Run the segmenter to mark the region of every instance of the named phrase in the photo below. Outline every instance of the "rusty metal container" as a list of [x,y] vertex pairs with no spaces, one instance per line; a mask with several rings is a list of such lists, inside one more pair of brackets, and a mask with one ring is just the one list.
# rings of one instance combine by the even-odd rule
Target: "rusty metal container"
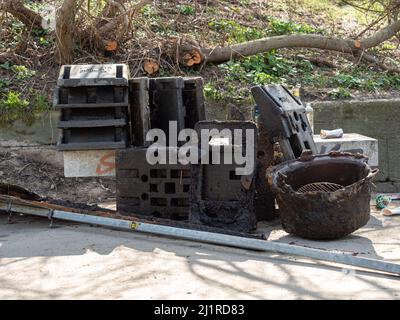
[[378,169],[371,170],[367,163],[367,158],[359,154],[332,152],[326,155],[315,155],[303,153],[300,158],[282,163],[268,171],[267,175],[278,204],[283,228],[287,232],[302,237],[312,239],[334,239],[343,237],[353,232],[366,224],[370,216],[371,179],[378,173]]

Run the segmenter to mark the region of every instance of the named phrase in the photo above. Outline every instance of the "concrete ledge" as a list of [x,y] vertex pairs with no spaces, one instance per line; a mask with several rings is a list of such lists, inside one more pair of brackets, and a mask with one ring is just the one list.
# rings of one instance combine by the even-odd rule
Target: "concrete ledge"
[[327,153],[331,151],[338,151],[354,153],[359,153],[365,155],[368,159],[368,163],[371,168],[379,167],[378,158],[378,140],[355,133],[345,133],[342,138],[324,139],[321,138],[320,135],[314,135],[313,137],[318,153],[322,154]]
[[57,124],[59,115],[59,111],[52,111],[50,112],[41,114],[39,118],[34,121],[32,125],[27,125],[21,121],[17,121],[10,127],[4,128],[0,128],[0,145],[3,147],[28,146],[56,144],[59,134],[59,129],[57,128]]
[[379,166],[380,172],[376,179],[379,191],[380,187],[378,182],[385,182],[381,185],[386,191],[388,188],[393,192],[400,191],[400,168],[399,164],[400,150],[400,99],[378,99],[361,101],[357,100],[347,101],[337,101],[315,102],[311,105],[314,109],[314,123],[315,133],[317,133],[322,129],[328,129],[343,128],[345,133],[354,132],[374,138],[378,140],[379,148]]

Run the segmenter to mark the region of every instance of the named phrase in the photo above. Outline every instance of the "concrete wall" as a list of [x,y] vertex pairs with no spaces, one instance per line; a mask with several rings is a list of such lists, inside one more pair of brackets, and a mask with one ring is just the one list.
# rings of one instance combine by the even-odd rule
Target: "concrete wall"
[[0,146],[11,146],[15,144],[22,145],[35,145],[39,144],[41,145],[56,144],[59,135],[59,131],[57,128],[59,113],[58,111],[51,111],[50,113],[41,115],[33,124],[29,126],[20,121],[16,121],[12,126],[6,128],[0,127]]
[[379,166],[380,172],[375,180],[377,182],[377,191],[384,192],[400,192],[400,166],[399,162],[400,152],[400,99],[381,99],[377,100],[355,101],[344,101],[316,102],[312,104],[314,111],[314,129],[316,134],[322,129],[328,129],[343,128],[345,133],[359,133],[373,138],[378,139],[379,157]]
[[[380,173],[376,179],[379,192],[400,192],[400,99],[380,99],[378,100],[354,101],[340,101],[314,102],[312,105],[314,109],[314,129],[316,134],[322,129],[343,128],[345,133],[357,133],[378,139],[379,149],[379,163]],[[20,122],[16,122],[11,128],[0,128],[0,146],[12,145],[17,142],[18,145],[28,144],[55,144],[58,138],[59,132],[57,128],[58,117],[59,113],[54,111],[49,114],[44,115],[35,122],[32,126],[28,126]]]

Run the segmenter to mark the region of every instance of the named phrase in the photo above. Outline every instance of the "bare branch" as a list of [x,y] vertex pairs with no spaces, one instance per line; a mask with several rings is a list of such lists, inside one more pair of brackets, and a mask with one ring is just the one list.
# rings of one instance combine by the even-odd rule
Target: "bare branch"
[[116,28],[116,26],[120,24],[127,16],[139,10],[146,5],[152,3],[153,0],[141,0],[141,1],[128,10],[123,12],[118,16],[108,23],[100,28],[99,27],[98,33],[99,35],[106,34]]

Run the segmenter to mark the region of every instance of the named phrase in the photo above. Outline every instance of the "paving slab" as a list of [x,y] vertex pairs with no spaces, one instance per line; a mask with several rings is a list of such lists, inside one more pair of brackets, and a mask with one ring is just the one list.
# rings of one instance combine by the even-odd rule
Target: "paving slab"
[[[5,215],[0,213],[0,299],[292,299],[400,299],[400,277],[299,257],[270,253],[263,253],[148,235],[124,232],[66,222],[57,221],[51,229],[47,220],[29,216],[17,216],[10,225]],[[385,218],[374,210],[368,224],[350,236],[336,241],[310,241],[289,235],[283,231],[278,221],[259,224],[259,229],[265,232],[269,239],[289,243],[342,252],[351,252],[360,256],[375,258],[400,263],[400,217]]]

